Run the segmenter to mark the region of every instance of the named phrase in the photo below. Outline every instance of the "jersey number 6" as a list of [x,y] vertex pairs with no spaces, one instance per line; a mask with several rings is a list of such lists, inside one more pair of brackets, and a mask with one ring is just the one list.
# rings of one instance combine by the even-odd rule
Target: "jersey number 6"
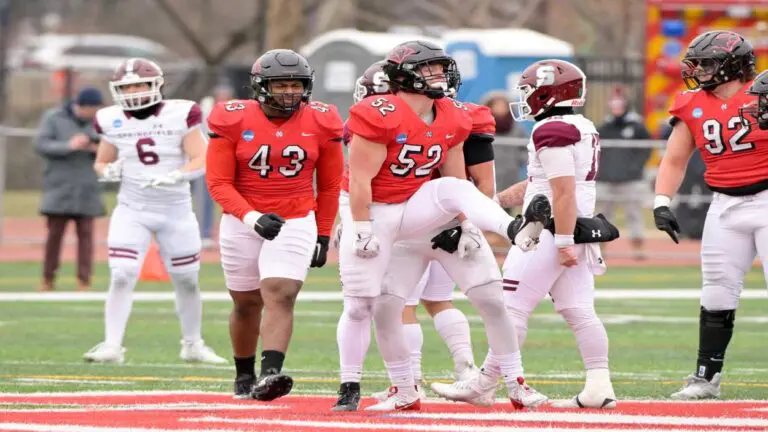
[[424,148],[422,145],[404,144],[398,156],[398,160],[399,164],[394,163],[390,164],[390,170],[395,176],[402,177],[406,177],[413,171],[415,177],[422,177],[429,176],[432,172],[433,167],[441,161],[442,157],[442,147],[438,144],[434,144],[427,149],[426,156],[431,160],[416,168],[416,162],[411,155],[419,154],[423,154]]
[[[277,171],[285,177],[291,178],[297,176],[303,168],[303,162],[307,159],[306,151],[298,145],[287,145],[282,152],[282,157],[288,159],[290,166],[280,166]],[[270,157],[271,147],[266,144],[262,144],[257,151],[251,158],[248,163],[249,168],[259,173],[262,178],[268,178],[270,172],[275,169],[270,163]]]
[[144,137],[146,138],[141,138],[137,141],[136,146],[138,157],[140,162],[145,165],[156,165],[159,161],[159,155],[155,152],[147,149],[147,148],[152,149],[156,144],[153,139]]

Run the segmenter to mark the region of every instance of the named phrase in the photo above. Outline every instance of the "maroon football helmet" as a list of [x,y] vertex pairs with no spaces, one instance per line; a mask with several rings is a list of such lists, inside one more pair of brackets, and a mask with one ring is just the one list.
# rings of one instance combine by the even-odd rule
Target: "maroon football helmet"
[[573,107],[584,106],[586,99],[586,75],[575,65],[563,60],[543,60],[530,65],[523,71],[513,95],[510,110],[516,121],[532,120],[555,107]]
[[[114,102],[122,107],[126,111],[138,110],[152,106],[162,101],[162,94],[161,90],[164,83],[163,72],[161,68],[154,62],[143,58],[132,58],[123,62],[117,67],[109,84],[110,89]],[[125,92],[125,87],[137,84],[146,84],[149,88],[144,91],[137,91]]]
[[373,95],[390,93],[390,87],[388,83],[388,78],[386,74],[383,70],[383,66],[387,64],[387,60],[381,60],[370,65],[361,77],[356,81],[355,90],[353,97],[356,103],[369,96]]

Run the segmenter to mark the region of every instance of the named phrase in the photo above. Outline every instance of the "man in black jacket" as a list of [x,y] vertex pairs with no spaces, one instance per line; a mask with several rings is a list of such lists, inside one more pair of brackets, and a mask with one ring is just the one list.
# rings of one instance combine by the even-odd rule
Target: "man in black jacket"
[[[643,205],[650,190],[644,179],[644,167],[651,155],[651,147],[630,148],[603,147],[601,151],[600,166],[598,177],[598,196],[601,200],[602,212],[608,220],[614,220],[616,206],[623,206],[629,235],[637,259],[644,257],[642,252],[644,235]],[[650,135],[640,116],[635,111],[630,111],[628,101],[624,95],[617,93],[608,102],[610,114],[606,120],[598,129],[601,139],[605,140],[612,139],[637,140],[650,139]]]

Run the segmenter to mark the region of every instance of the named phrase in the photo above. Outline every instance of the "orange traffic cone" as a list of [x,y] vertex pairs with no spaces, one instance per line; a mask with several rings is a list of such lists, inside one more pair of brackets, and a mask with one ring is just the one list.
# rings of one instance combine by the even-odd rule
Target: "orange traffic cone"
[[153,281],[168,282],[170,279],[157,246],[155,242],[151,242],[148,251],[146,255],[140,275],[139,280],[144,281]]

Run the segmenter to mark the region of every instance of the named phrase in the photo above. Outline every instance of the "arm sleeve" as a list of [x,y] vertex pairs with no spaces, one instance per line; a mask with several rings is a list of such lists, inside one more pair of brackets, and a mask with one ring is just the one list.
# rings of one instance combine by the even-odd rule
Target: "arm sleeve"
[[221,206],[224,212],[231,214],[242,220],[248,212],[253,211],[252,207],[234,186],[234,182],[237,164],[236,159],[236,144],[225,138],[212,138],[207,149],[206,160],[206,172],[205,177],[211,197]]
[[317,203],[316,222],[319,236],[330,236],[339,208],[339,197],[344,166],[344,158],[340,136],[329,140],[322,146],[318,159],[316,173],[317,195],[316,199]]
[[568,146],[550,147],[545,148],[538,152],[538,157],[548,180],[559,177],[575,176],[575,150],[573,145]]
[[57,132],[55,124],[56,111],[49,111],[43,118],[38,129],[36,140],[36,149],[39,154],[49,157],[64,157],[72,152],[67,139],[62,139]]
[[491,135],[472,133],[467,139],[463,148],[465,160],[465,163],[468,167],[482,163],[492,161],[494,160],[494,154],[493,145],[494,137]]
[[537,152],[548,147],[563,147],[573,145],[581,140],[581,132],[572,124],[561,121],[551,121],[542,125],[535,130],[532,135],[534,146]]

